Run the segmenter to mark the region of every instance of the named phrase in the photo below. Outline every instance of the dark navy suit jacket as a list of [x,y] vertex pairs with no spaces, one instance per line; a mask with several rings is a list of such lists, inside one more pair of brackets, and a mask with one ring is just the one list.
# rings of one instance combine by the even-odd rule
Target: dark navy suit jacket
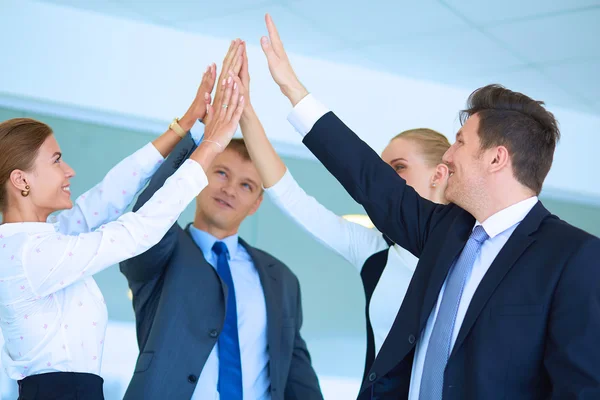
[[[539,201],[518,226],[492,264],[475,292],[445,370],[443,400],[600,399],[600,240],[550,214]],[[418,257],[419,262],[393,327],[365,378],[360,393],[360,399],[407,399],[416,340],[425,326],[453,261],[463,248],[475,223],[474,217],[456,205],[438,205],[422,198],[331,112],[324,115],[304,138],[304,143],[366,211],[377,228],[392,240]]]

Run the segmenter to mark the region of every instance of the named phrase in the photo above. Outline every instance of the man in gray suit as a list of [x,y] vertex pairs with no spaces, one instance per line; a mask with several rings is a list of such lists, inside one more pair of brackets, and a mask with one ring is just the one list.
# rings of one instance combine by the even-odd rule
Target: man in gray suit
[[[317,400],[323,399],[305,342],[301,336],[302,312],[299,282],[296,277],[283,263],[264,251],[252,247],[236,235],[241,222],[257,210],[262,200],[262,183],[242,140],[234,139],[216,159],[207,173],[209,184],[198,197],[194,222],[183,230],[176,222],[160,243],[148,251],[121,264],[121,271],[127,277],[133,296],[138,342],[140,352],[132,379],[125,396],[125,400],[180,399],[206,400],[278,399]],[[139,209],[193,151],[197,142],[188,133],[157,172],[133,208]]]

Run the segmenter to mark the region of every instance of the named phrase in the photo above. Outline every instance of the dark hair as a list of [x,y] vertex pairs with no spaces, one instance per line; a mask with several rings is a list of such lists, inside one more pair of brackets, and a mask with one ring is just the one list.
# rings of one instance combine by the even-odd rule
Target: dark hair
[[557,122],[553,114],[546,110],[542,101],[536,101],[521,93],[511,91],[500,85],[493,84],[477,89],[469,97],[467,103],[467,109],[460,112],[460,120],[462,125],[470,117],[477,114],[479,118],[478,134],[481,142],[481,149],[485,150],[495,146],[505,146],[511,158],[515,178],[522,184],[532,190],[537,194],[541,193],[542,186],[552,164],[555,147],[560,138],[560,133]]
[[244,140],[243,138],[233,138],[230,142],[226,148],[226,149],[230,149],[234,151],[240,155],[245,161],[252,161]]
[[13,118],[0,123],[0,210],[5,210],[7,198],[6,184],[9,179],[11,172],[17,169],[26,171],[32,168],[40,148],[44,142],[53,132],[49,126],[39,121],[27,118]]

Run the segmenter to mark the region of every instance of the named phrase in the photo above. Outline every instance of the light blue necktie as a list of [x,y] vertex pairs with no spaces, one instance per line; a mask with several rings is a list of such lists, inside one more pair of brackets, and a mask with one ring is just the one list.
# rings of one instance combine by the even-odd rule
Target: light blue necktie
[[441,400],[443,391],[445,369],[450,353],[452,337],[459,305],[466,282],[482,244],[489,237],[482,226],[478,224],[473,231],[455,264],[449,272],[444,293],[442,299],[429,342],[424,363],[419,395],[419,400]]
[[217,264],[217,272],[228,288],[228,292],[225,321],[222,331],[218,339],[219,370],[218,387],[219,395],[221,400],[243,400],[243,394],[241,360],[238,330],[237,310],[236,301],[235,290],[230,268],[227,257],[228,253],[226,245],[222,242],[216,241],[212,249],[218,257]]

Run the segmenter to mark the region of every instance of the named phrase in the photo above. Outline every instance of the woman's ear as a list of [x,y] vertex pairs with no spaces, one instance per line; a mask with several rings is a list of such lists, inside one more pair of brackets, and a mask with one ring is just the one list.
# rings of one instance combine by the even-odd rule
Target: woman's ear
[[27,189],[28,185],[28,181],[25,172],[17,169],[12,171],[9,177],[7,184],[11,185],[20,191],[29,190]]
[[431,179],[431,186],[434,187],[441,186],[447,179],[449,174],[449,170],[446,164],[442,163],[441,163],[436,166],[436,168],[435,172]]

